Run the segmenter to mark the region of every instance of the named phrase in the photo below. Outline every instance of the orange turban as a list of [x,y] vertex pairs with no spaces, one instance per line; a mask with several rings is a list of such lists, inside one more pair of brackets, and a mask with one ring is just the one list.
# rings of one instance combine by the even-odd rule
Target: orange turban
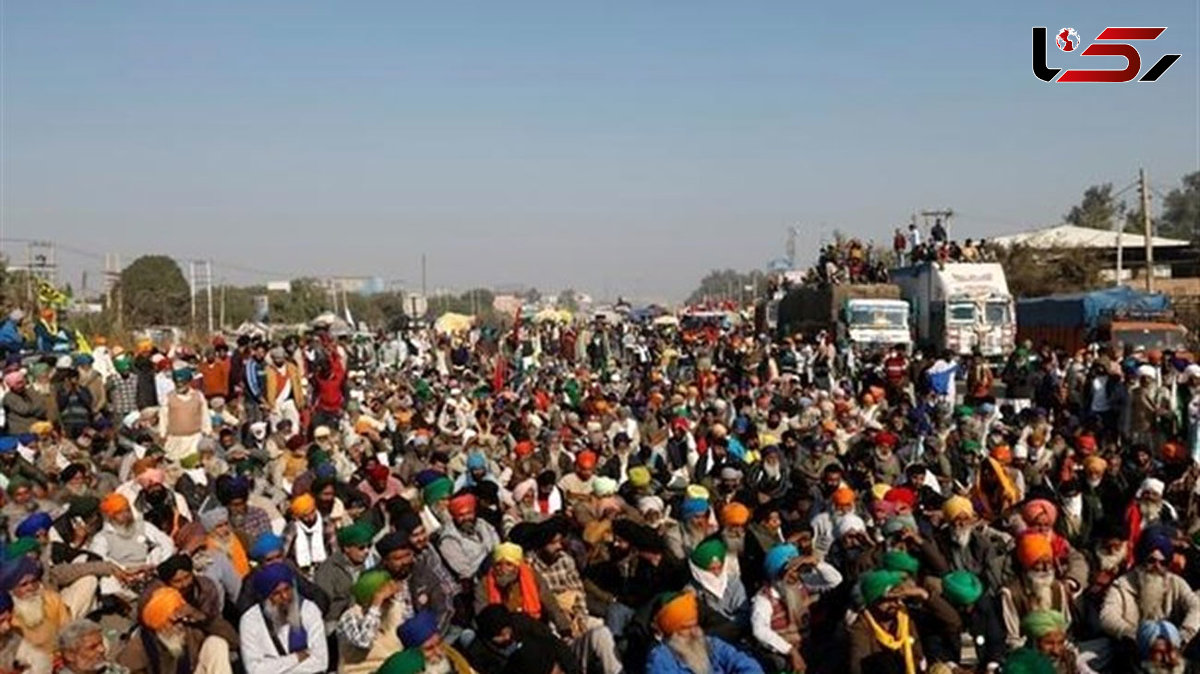
[[143,625],[153,631],[158,631],[167,627],[175,615],[186,603],[180,592],[172,587],[162,586],[152,592],[143,607],[141,615]]
[[749,509],[743,504],[736,502],[731,502],[723,507],[721,511],[721,521],[726,526],[743,526],[749,521],[751,513]]
[[1012,462],[1012,453],[1011,448],[1007,445],[998,445],[991,450],[991,457],[1002,464],[1007,465]]
[[1044,534],[1032,532],[1027,532],[1018,539],[1016,550],[1018,560],[1025,569],[1032,568],[1036,563],[1053,560],[1053,550],[1050,537]]
[[577,454],[576,461],[578,467],[586,469],[594,468],[597,462],[597,457],[595,453],[589,450],[586,450]]
[[100,503],[100,509],[103,514],[110,518],[130,507],[129,502],[126,497],[118,493],[114,492],[107,495]]
[[1108,462],[1102,457],[1095,455],[1091,455],[1083,460],[1083,466],[1086,471],[1096,473],[1102,473],[1107,470]]
[[316,508],[315,498],[308,492],[294,498],[291,502],[290,508],[291,514],[295,517],[301,517],[312,513]]
[[855,492],[849,487],[845,486],[841,486],[832,493],[831,500],[834,506],[845,506],[852,505],[855,500]]
[[669,636],[698,624],[698,605],[696,595],[690,592],[684,592],[663,604],[656,617],[656,624],[661,632]]

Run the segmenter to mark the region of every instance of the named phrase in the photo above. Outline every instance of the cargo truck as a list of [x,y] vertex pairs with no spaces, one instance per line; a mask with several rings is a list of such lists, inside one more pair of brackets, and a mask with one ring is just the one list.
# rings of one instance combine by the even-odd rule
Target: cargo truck
[[1022,340],[1030,339],[1036,346],[1044,343],[1073,352],[1095,342],[1112,347],[1120,354],[1126,346],[1144,347],[1148,351],[1165,351],[1184,352],[1187,347],[1187,328],[1174,321],[1168,296],[1162,294],[1141,292],[1124,286],[1100,290],[1035,298],[1023,298],[1017,302],[1018,337]]
[[777,334],[781,337],[802,333],[808,338],[822,331],[835,335],[838,340],[845,341],[868,350],[883,349],[898,345],[907,348],[911,342],[911,332],[909,326],[909,306],[900,296],[900,289],[890,284],[849,284],[835,285],[804,286],[791,289],[779,303],[777,314]]
[[936,352],[947,350],[960,355],[969,355],[978,349],[985,358],[1002,359],[1014,349],[1017,330],[1012,296],[1009,291],[1004,270],[999,263],[925,263],[892,270],[891,279],[900,289],[901,295],[911,305],[916,344],[919,348]]

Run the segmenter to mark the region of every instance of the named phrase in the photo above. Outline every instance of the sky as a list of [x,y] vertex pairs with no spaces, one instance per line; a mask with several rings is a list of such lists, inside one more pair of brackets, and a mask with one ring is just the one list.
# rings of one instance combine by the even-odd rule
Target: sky
[[[1200,1],[1049,3],[711,1],[507,2],[416,3],[389,1],[36,2],[0,0],[0,235],[4,253],[23,259],[22,238],[57,241],[66,276],[99,271],[104,253],[213,259],[216,279],[239,283],[328,274],[377,276],[420,289],[422,253],[427,256],[429,288],[524,285],[550,290],[572,287],[598,296],[680,301],[713,268],[759,269],[784,253],[788,227],[798,227],[798,260],[807,263],[834,229],[883,242],[918,209],[951,207],[953,237],[985,237],[1058,223],[1088,185],[1107,182],[1124,189],[1143,166],[1161,194],[1200,165]],[[1183,55],[1155,84],[1045,84],[1031,74],[1031,27],[1074,27],[1087,44],[1106,26],[1167,26],[1162,38],[1140,45],[1144,72],[1163,52]],[[1049,45],[1049,66],[1119,68],[1121,59],[1062,53]]]

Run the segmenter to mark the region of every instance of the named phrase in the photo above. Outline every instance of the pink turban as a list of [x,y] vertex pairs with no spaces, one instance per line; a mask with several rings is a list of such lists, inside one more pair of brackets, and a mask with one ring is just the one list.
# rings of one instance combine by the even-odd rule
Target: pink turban
[[4,375],[3,379],[5,386],[11,389],[16,387],[25,381],[25,375],[23,371],[19,370],[15,370]]
[[165,475],[163,470],[156,468],[149,468],[136,475],[135,479],[142,488],[147,488],[154,485],[160,485],[164,483],[165,479]]
[[1027,524],[1031,525],[1053,526],[1057,518],[1057,508],[1050,501],[1043,499],[1035,499],[1026,503],[1022,510],[1022,516]]

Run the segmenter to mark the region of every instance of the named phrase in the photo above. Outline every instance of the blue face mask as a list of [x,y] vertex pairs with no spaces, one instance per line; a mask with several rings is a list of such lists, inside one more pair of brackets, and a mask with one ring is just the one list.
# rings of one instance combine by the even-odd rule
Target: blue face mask
[[501,653],[506,657],[513,655],[521,646],[521,642],[515,641],[510,642],[509,645],[501,649]]

